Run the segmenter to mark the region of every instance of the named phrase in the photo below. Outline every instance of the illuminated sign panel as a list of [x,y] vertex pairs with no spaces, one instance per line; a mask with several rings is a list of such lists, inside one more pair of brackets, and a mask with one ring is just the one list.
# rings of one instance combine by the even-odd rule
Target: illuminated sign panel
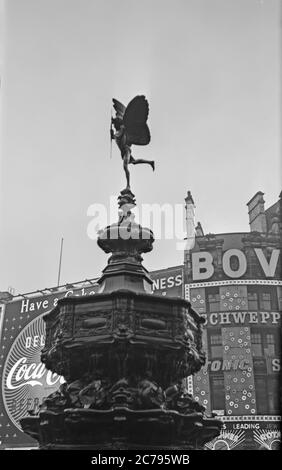
[[45,325],[41,315],[34,319],[23,328],[17,337],[10,350],[5,362],[3,374],[3,398],[5,409],[12,423],[20,430],[19,420],[27,414],[28,410],[35,409],[41,404],[44,397],[55,391],[60,383],[63,383],[63,379],[50,371],[46,370],[45,365],[40,362],[40,355],[45,339]]
[[220,326],[227,325],[231,326],[240,325],[267,325],[271,325],[278,326],[281,321],[281,312],[265,312],[257,311],[259,312],[243,311],[235,311],[231,312],[215,312],[207,314],[201,314],[206,320],[206,325],[211,326]]
[[154,294],[160,295],[164,295],[176,297],[183,297],[183,267],[177,267],[175,268],[170,268],[163,270],[155,271],[149,274],[152,279],[153,283],[152,289]]
[[29,410],[36,409],[42,402],[43,398],[56,391],[63,379],[47,370],[40,360],[41,351],[45,341],[45,324],[42,317],[56,306],[60,297],[91,295],[97,293],[98,285],[93,286],[81,289],[70,289],[48,295],[21,299],[6,304],[2,322],[2,330],[0,346],[0,376],[2,392],[0,398],[0,447],[22,447],[27,446],[32,447],[37,446],[37,442],[22,432],[19,423],[20,419],[27,415]]
[[224,422],[223,427],[219,436],[205,446],[211,450],[243,450],[247,448],[252,448],[255,450],[278,450],[280,447],[281,434],[280,427],[280,422],[273,422],[265,420],[260,421],[256,420],[252,420],[251,422],[243,420],[238,420],[235,422]]
[[[246,273],[248,265],[248,261],[244,251],[234,248],[224,251],[222,259],[222,270],[227,277],[235,279],[240,278]],[[213,257],[211,253],[207,251],[192,252],[192,277],[193,281],[201,281],[210,279],[214,274],[215,271],[213,261]],[[276,271],[279,266],[279,260],[280,250],[274,248],[271,253],[270,259],[267,259],[262,249],[260,248],[255,248],[254,251],[257,262],[261,269],[264,276],[270,278],[275,276]],[[231,262],[232,258],[237,260],[237,264],[236,268],[233,267]]]
[[[278,310],[279,300],[281,296],[281,281],[277,279],[247,279],[233,280],[222,278],[221,280],[192,283],[185,286],[186,298],[190,299],[193,308],[205,318],[205,327],[208,343],[204,345],[207,357],[206,366],[193,377],[192,392],[197,399],[210,411],[220,410],[221,414],[233,418],[248,415],[253,418],[262,414],[276,417],[279,413],[279,396],[278,379],[280,371],[279,344],[281,321],[281,314]],[[253,448],[247,438],[244,442],[244,448]],[[222,442],[217,442],[215,449],[220,449]],[[270,264],[271,254],[268,258]]]
[[217,360],[208,360],[203,370],[207,369],[212,372],[224,371],[237,370],[248,370],[250,363],[247,359],[233,359],[229,360],[225,359],[224,360],[220,359],[215,359]]

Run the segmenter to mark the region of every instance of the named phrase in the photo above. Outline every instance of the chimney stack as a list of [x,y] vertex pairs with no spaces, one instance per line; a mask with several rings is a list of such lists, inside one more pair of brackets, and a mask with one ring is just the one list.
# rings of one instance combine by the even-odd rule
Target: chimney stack
[[248,208],[249,218],[250,232],[258,231],[256,232],[266,233],[267,231],[266,217],[265,213],[264,204],[265,202],[263,198],[264,193],[260,191],[255,194],[247,204]]
[[204,235],[204,232],[200,222],[198,222],[196,228],[196,236],[201,237],[205,236]]
[[194,247],[195,243],[195,238],[196,234],[195,229],[195,204],[192,196],[190,191],[188,191],[185,199],[186,221],[186,246],[185,250],[189,251]]

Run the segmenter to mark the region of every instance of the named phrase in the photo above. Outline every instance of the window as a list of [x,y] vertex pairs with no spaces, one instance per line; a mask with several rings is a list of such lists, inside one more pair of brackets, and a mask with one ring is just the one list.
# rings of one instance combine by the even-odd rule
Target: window
[[211,345],[221,345],[222,343],[222,339],[221,334],[212,334],[211,337]]
[[215,358],[222,357],[223,352],[222,349],[222,336],[220,331],[215,332],[217,333],[211,333],[209,339],[210,339],[209,344],[210,342],[210,354],[212,358]]
[[274,414],[280,414],[280,410],[279,395],[280,397],[279,388],[279,379],[277,378],[272,377],[267,379],[268,391],[268,393],[269,413]]
[[248,306],[249,310],[258,310],[258,296],[256,292],[251,292],[253,291],[249,292],[248,293]]
[[252,355],[255,356],[262,356],[262,338],[260,333],[251,333],[252,352]]
[[257,329],[252,329],[251,336],[252,351],[252,355],[256,357],[279,357],[281,350],[281,343],[280,330],[277,326],[276,328],[267,328],[262,331]]
[[208,290],[208,299],[209,311],[212,312],[216,312],[219,310],[220,306],[219,289],[217,288],[212,288]]
[[275,377],[271,377],[264,375],[255,377],[256,403],[257,401],[257,412],[260,414],[280,414],[279,391],[279,379]]
[[212,404],[212,409],[215,410],[225,410],[225,391],[224,380],[223,376],[211,376],[210,379],[211,400]]
[[268,414],[268,403],[266,398],[267,396],[267,381],[265,376],[260,376],[262,377],[255,377],[255,384],[256,396],[257,412],[260,414]]
[[273,310],[279,310],[278,297],[278,291],[276,287],[277,286],[269,286],[268,291],[269,291],[270,299],[270,305],[271,303],[270,309]]
[[266,356],[279,357],[281,352],[281,339],[280,334],[281,330],[278,328],[272,328],[265,332],[263,339],[264,343],[264,355]]
[[275,335],[272,333],[267,333],[265,339],[266,339],[265,343],[264,352],[269,356],[274,356],[275,354],[275,346],[276,342],[275,339]]
[[282,309],[282,286],[277,286],[278,300],[277,298],[278,302],[278,310],[281,311]]
[[261,292],[260,295],[260,300],[259,305],[261,310],[271,310],[271,294],[268,292]]
[[265,311],[274,310],[278,310],[278,298],[276,286],[248,286],[248,302],[249,310],[260,310]]

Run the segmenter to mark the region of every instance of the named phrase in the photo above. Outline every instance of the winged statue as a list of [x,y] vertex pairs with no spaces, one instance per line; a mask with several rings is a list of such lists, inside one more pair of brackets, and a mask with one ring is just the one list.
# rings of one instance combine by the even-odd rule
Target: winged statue
[[128,167],[129,164],[147,164],[151,166],[154,171],[155,167],[155,162],[151,160],[139,159],[133,157],[131,149],[131,145],[147,145],[150,141],[150,132],[147,123],[149,108],[148,102],[144,95],[134,97],[126,108],[122,103],[115,99],[113,99],[113,106],[117,116],[111,118],[111,139],[114,139],[121,153],[121,156],[123,160],[123,165],[126,176],[127,185],[126,190],[130,190],[130,175]]

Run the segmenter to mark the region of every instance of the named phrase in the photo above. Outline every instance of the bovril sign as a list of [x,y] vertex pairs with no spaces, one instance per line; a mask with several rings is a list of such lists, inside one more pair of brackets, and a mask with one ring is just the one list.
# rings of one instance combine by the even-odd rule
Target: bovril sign
[[[234,279],[241,278],[247,272],[247,258],[244,252],[239,249],[229,249],[223,253],[222,262],[222,269],[226,276]],[[192,253],[192,275],[193,281],[201,281],[209,279],[213,276],[215,270],[214,263],[214,259],[211,253],[206,251],[201,251]],[[274,277],[278,266],[280,250],[276,249],[272,250],[270,257],[266,256],[264,252],[261,248],[254,248],[254,252],[259,266],[260,266],[265,277],[269,278]],[[235,268],[231,265],[232,258],[236,259]]]

